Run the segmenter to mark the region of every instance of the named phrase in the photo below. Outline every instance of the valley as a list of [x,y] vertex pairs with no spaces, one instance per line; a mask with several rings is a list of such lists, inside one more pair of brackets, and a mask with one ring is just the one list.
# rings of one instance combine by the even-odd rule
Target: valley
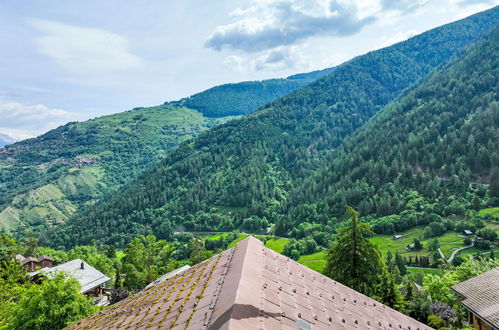
[[[0,329],[116,328],[233,329],[429,329],[448,330],[494,329],[499,327],[497,312],[499,274],[499,5],[416,35],[397,19],[422,17],[433,22],[431,16],[416,14],[438,5],[424,1],[405,10],[380,1],[377,15],[359,19],[355,1],[348,8],[336,1],[307,4],[316,7],[313,16],[297,2],[264,2],[244,10],[240,8],[230,14],[233,23],[218,26],[200,51],[198,44],[189,55],[179,43],[162,53],[158,42],[147,59],[131,52],[151,42],[144,34],[138,44],[106,31],[105,43],[120,45],[110,56],[140,83],[146,83],[134,70],[153,76],[159,63],[166,66],[181,53],[169,78],[181,87],[186,78],[220,82],[228,67],[249,79],[302,66],[312,36],[293,36],[291,32],[317,19],[317,13],[326,12],[320,22],[325,28],[313,39],[326,49],[327,33],[349,40],[373,23],[382,28],[399,26],[412,36],[385,47],[378,46],[330,68],[271,79],[222,84],[177,100],[62,125],[37,137],[12,143],[0,133]],[[278,21],[289,14],[293,29],[273,29],[269,35],[253,28],[245,36],[237,35],[260,18],[237,20],[266,6],[275,6],[263,16]],[[15,103],[23,119],[65,115],[65,110]],[[199,63],[212,63],[206,48],[224,55],[217,63],[220,76],[204,76]],[[98,35],[102,30],[71,26],[69,33]],[[265,39],[280,33],[291,39],[278,46]],[[35,21],[34,28],[47,25],[60,33],[65,25]],[[326,25],[347,23],[348,31],[328,31]],[[47,89],[17,88],[21,91],[51,95]],[[77,37],[64,47],[95,39]],[[64,32],[41,40],[56,42]],[[0,98],[22,95],[0,91]],[[187,68],[194,57],[199,64]],[[471,4],[453,3],[461,9]],[[84,49],[89,58],[95,49]]]
[[333,70],[331,68],[292,76],[285,79],[276,79],[254,82],[246,82],[217,86],[187,98],[153,107],[140,107],[124,112],[77,123],[70,123],[48,132],[39,137],[18,142],[0,150],[0,232],[25,232],[27,228],[38,229],[64,223],[78,210],[85,206],[93,205],[137,177],[142,171],[163,158],[183,142],[192,139],[204,131],[253,111],[262,105],[309,83]]

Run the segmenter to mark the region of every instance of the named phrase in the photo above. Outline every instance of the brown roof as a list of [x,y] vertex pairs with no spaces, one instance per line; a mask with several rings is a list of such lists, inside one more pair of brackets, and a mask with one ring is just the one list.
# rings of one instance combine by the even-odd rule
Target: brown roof
[[487,272],[460,283],[452,287],[453,290],[464,298],[462,305],[483,320],[491,325],[495,329],[499,329],[499,266]]
[[142,291],[71,326],[70,329],[86,329],[90,328],[111,329],[129,328],[140,329],[150,328],[197,329],[346,329],[432,329],[423,324],[281,255],[267,248],[259,240],[249,237],[236,246],[163,282]]

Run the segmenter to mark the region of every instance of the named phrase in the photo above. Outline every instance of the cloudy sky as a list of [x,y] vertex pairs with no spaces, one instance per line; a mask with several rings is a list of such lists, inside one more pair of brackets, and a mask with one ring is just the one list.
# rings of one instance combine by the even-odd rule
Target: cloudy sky
[[187,96],[221,83],[272,78],[334,66],[365,52],[392,44],[429,29],[464,17],[499,4],[499,0],[223,0],[212,1],[192,0],[175,1],[169,0],[81,0],[69,1],[49,0],[0,2],[0,116],[0,131],[19,139],[38,135],[68,121],[83,120],[140,106],[153,105]]

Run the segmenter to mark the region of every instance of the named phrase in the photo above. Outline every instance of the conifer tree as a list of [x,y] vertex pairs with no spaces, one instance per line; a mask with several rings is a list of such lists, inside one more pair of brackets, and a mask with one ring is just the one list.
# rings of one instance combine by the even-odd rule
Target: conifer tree
[[327,254],[327,262],[324,274],[329,277],[340,282],[345,285],[367,295],[372,296],[376,294],[376,288],[381,284],[383,272],[386,268],[381,259],[381,254],[377,247],[366,238],[373,235],[367,223],[361,223],[358,218],[358,212],[351,207],[347,207],[347,211],[351,216],[351,222],[349,226],[338,229],[338,235],[336,240],[330,247]]

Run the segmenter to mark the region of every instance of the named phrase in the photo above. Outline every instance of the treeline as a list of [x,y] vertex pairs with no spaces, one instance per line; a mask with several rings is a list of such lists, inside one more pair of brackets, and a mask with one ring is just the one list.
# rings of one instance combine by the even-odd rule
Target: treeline
[[[361,56],[338,67],[328,75],[264,107],[247,117],[221,125],[190,142],[182,144],[177,150],[111,199],[78,215],[56,233],[47,233],[46,241],[55,246],[67,246],[89,242],[93,239],[119,245],[136,235],[153,233],[166,238],[180,223],[189,228],[210,230],[239,228],[244,220],[252,216],[267,220],[260,224],[277,223],[277,233],[287,233],[299,222],[319,223],[324,227],[338,226],[333,216],[341,217],[343,205],[351,204],[359,207],[364,214],[381,216],[400,212],[409,207],[399,201],[408,186],[424,195],[425,189],[434,191],[437,203],[432,204],[432,212],[443,215],[439,208],[448,207],[445,198],[450,198],[450,193],[468,186],[473,173],[464,160],[455,164],[440,176],[429,175],[425,170],[422,151],[416,148],[424,145],[427,156],[444,144],[437,139],[431,149],[423,143],[446,133],[446,142],[452,142],[450,132],[473,131],[478,152],[480,142],[493,131],[494,115],[490,86],[494,79],[476,81],[478,75],[469,73],[480,87],[475,94],[464,93],[469,99],[458,98],[470,106],[480,103],[485,111],[476,113],[483,121],[475,129],[476,120],[467,123],[462,119],[467,113],[464,106],[441,117],[424,112],[412,117],[414,124],[397,113],[402,106],[406,113],[425,97],[431,97],[430,88],[421,88],[428,96],[413,91],[381,114],[369,128],[379,124],[378,135],[363,134],[347,143],[342,152],[329,154],[357,131],[405,89],[419,80],[482,35],[496,21],[499,9],[495,8],[462,21],[435,29],[396,45]],[[394,130],[391,139],[411,138],[409,144],[388,153],[390,162],[374,161],[384,146],[369,149],[367,143],[381,143],[382,132]],[[451,90],[444,87],[440,103],[454,105],[452,96],[444,96]],[[468,175],[447,183],[445,173],[460,175],[464,170]],[[494,57],[480,61],[474,55],[475,65],[494,65]],[[404,125],[392,126],[396,122],[382,119],[392,115],[403,121]],[[464,69],[457,65],[449,69],[449,75],[453,76],[452,70],[469,70],[473,67],[468,63]],[[443,161],[453,158],[460,149],[445,149],[449,154]],[[415,153],[417,163],[406,163],[406,155]],[[349,156],[348,152],[361,142],[363,147]],[[440,73],[441,84],[450,86],[444,73]],[[417,135],[416,128],[424,131],[413,141],[411,133]],[[461,85],[462,78],[456,77],[451,84]],[[428,86],[441,87],[434,78]],[[382,140],[394,144],[399,140]],[[482,66],[480,73],[489,72]]]

